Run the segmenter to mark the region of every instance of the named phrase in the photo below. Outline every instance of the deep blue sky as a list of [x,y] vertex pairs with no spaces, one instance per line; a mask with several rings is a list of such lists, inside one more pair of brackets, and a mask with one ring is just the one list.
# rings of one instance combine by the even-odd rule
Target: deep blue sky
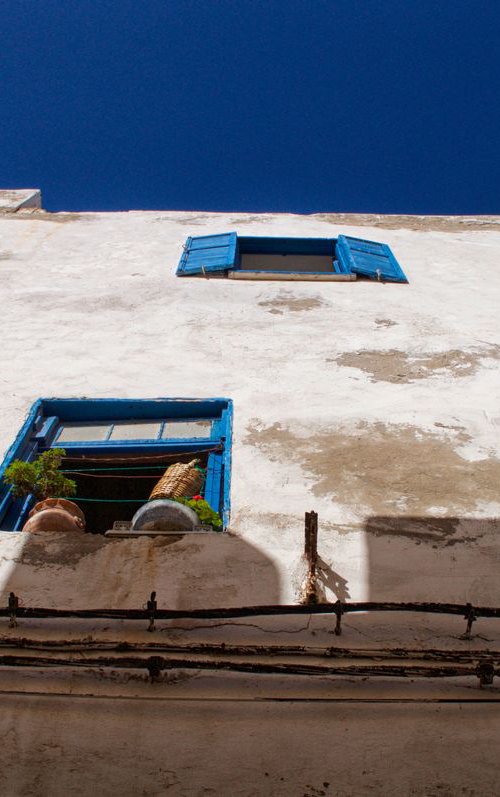
[[47,210],[184,209],[315,212],[336,211],[434,213],[500,213],[500,1],[493,0],[0,0],[0,187],[41,187]]

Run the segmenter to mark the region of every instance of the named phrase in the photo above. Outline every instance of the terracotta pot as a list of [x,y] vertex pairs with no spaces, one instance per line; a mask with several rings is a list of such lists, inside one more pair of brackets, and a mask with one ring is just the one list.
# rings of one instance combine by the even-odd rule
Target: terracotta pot
[[68,500],[59,498],[49,498],[37,503],[31,511],[28,519],[23,528],[23,531],[32,532],[52,531],[53,532],[69,532],[85,530],[85,518],[84,514],[76,504]]

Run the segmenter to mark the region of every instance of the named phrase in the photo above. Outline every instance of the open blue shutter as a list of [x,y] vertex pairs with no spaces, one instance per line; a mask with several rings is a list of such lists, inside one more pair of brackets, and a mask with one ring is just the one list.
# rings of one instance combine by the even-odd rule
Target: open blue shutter
[[337,240],[336,253],[337,259],[351,272],[375,279],[394,282],[409,282],[388,245],[381,243],[339,235]]
[[194,275],[228,270],[234,267],[236,258],[237,236],[235,232],[206,236],[188,237],[177,270],[177,275]]

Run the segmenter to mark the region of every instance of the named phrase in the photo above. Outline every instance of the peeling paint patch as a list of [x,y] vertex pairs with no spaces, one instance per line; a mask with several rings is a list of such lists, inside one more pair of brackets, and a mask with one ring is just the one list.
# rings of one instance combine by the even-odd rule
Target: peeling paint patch
[[321,213],[319,214],[312,214],[311,218],[337,225],[362,226],[367,226],[385,229],[402,229],[418,231],[467,232],[474,230],[480,231],[487,230],[498,230],[500,226],[500,216],[478,216],[474,217],[462,216],[392,215],[363,214]]
[[239,226],[255,224],[256,220],[260,224],[267,224],[273,222],[273,214],[252,214],[248,215],[239,216],[237,215],[230,219],[230,223],[234,226]]
[[372,382],[383,381],[393,383],[408,383],[438,375],[445,375],[457,378],[472,376],[478,369],[485,358],[500,360],[500,346],[490,346],[489,348],[477,351],[464,351],[456,349],[420,356],[413,356],[403,351],[394,349],[386,351],[370,350],[363,350],[356,352],[347,352],[335,358],[328,358],[326,362],[334,362],[343,367],[355,368],[369,374]]
[[43,567],[51,564],[74,567],[85,557],[94,554],[109,545],[111,541],[100,535],[86,534],[79,534],[75,537],[69,538],[63,534],[60,540],[55,540],[52,534],[48,537],[43,533],[27,534],[27,541],[23,548],[20,560],[23,564]]
[[[182,225],[195,226],[203,225],[204,226],[206,225],[207,221],[214,217],[209,214],[196,214],[198,215],[193,215],[181,217],[175,217],[175,222]],[[168,216],[159,216],[152,221],[157,222],[169,222],[173,220]]]
[[280,291],[275,298],[259,301],[258,305],[267,309],[268,313],[283,315],[284,312],[300,312],[309,311],[320,308],[328,304],[319,296],[308,297],[306,296],[297,296],[289,291]]
[[25,214],[24,216],[18,213],[9,215],[9,221],[15,220],[34,221],[47,221],[61,224],[74,222],[77,221],[90,221],[99,219],[98,214],[94,213],[63,212],[57,213],[53,213],[42,210],[29,211],[28,219]]
[[[428,432],[420,428],[408,425],[360,422],[347,432],[344,428],[317,429],[306,437],[276,423],[268,427],[248,426],[246,442],[257,447],[273,462],[298,462],[312,483],[310,492],[319,497],[328,497],[360,515],[402,518],[409,515],[423,517],[436,514],[436,507],[442,508],[443,518],[473,513],[479,505],[498,502],[498,485],[500,481],[500,459],[490,457],[472,462],[463,459],[454,448],[468,436],[452,430],[445,436]],[[419,531],[419,539],[425,541],[446,540],[445,530],[452,534],[452,524],[439,525],[429,530],[430,537]]]
[[393,321],[390,319],[380,318],[382,319],[375,319],[375,324],[377,328],[387,328],[398,325],[397,324],[397,322]]

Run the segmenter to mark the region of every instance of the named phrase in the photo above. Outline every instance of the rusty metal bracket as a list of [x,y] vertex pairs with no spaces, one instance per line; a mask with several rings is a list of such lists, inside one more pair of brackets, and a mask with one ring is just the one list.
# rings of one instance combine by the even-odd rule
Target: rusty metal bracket
[[343,607],[342,603],[339,598],[334,605],[334,611],[336,615],[336,624],[334,632],[336,636],[340,636],[342,632],[341,621],[342,616],[343,612]]
[[479,662],[476,668],[476,673],[480,683],[480,687],[492,685],[494,679],[495,673],[495,669],[494,665],[492,661]]
[[156,591],[151,592],[150,598],[147,602],[147,609],[149,620],[149,624],[147,630],[149,632],[153,632],[155,629],[155,619],[157,608]]
[[12,590],[9,594],[8,604],[9,614],[9,627],[13,628],[18,626],[17,617],[17,611],[19,607],[19,599]]
[[160,657],[153,656],[146,660],[146,666],[151,682],[154,682],[158,680],[161,674],[163,659]]
[[462,638],[465,639],[471,639],[472,624],[477,620],[477,615],[475,610],[471,603],[466,603],[466,612],[464,616],[467,622],[466,630]]

